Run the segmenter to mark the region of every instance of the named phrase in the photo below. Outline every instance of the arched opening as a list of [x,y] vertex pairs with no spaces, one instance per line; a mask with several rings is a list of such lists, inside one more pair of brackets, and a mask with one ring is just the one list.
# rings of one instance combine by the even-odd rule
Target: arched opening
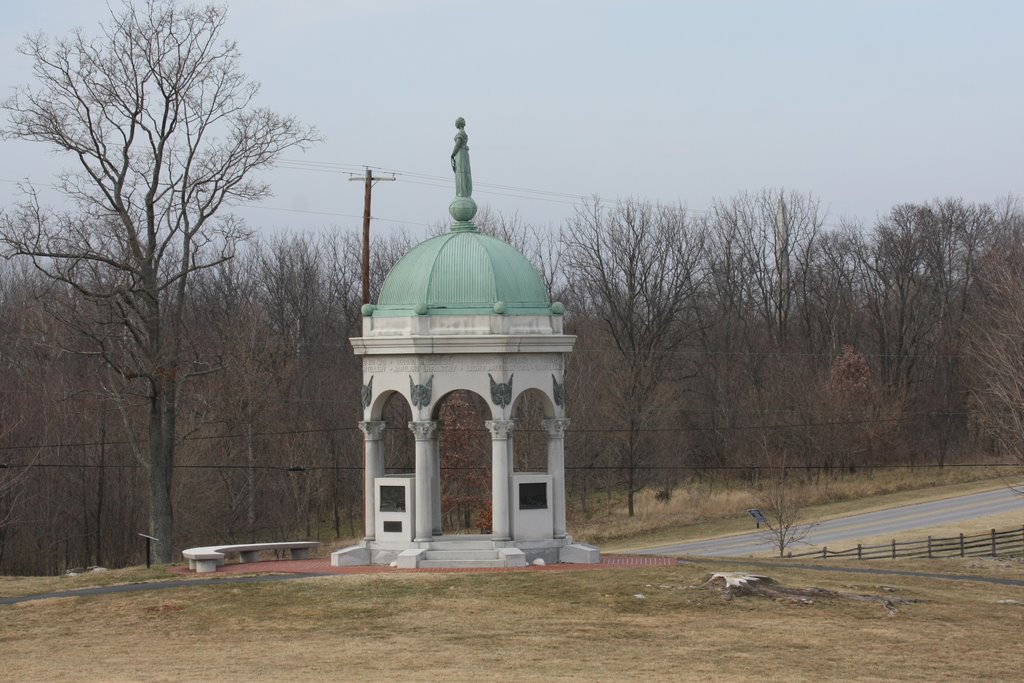
[[442,397],[435,406],[434,415],[439,422],[440,483],[442,529],[444,533],[490,533],[492,521],[491,500],[492,496],[491,439],[483,423],[491,418],[491,409],[482,397],[468,390],[455,390]]
[[381,397],[382,405],[379,412],[379,420],[385,423],[383,436],[384,474],[412,474],[415,469],[415,439],[407,424],[413,419],[411,409],[405,397],[397,392],[389,392]]
[[516,399],[512,408],[512,416],[515,421],[513,458],[514,472],[546,472],[548,459],[548,436],[543,421],[554,415],[551,399],[543,392],[537,389],[526,389]]

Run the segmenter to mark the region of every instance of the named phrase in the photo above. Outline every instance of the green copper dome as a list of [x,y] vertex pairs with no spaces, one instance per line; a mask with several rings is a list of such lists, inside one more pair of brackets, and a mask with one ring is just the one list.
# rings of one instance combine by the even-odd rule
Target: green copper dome
[[429,239],[413,248],[393,268],[384,282],[377,305],[365,312],[375,316],[450,315],[551,315],[553,311],[544,284],[529,261],[515,249],[502,241],[470,229],[457,230]]
[[388,317],[462,315],[561,316],[565,306],[549,301],[545,286],[528,260],[514,248],[495,238],[479,233],[472,221],[478,207],[472,197],[472,181],[468,142],[464,118],[456,119],[457,133],[450,163],[456,180],[456,196],[448,207],[454,222],[450,232],[427,240],[415,247],[395,265],[385,280],[376,306],[367,304],[361,309],[364,316]]

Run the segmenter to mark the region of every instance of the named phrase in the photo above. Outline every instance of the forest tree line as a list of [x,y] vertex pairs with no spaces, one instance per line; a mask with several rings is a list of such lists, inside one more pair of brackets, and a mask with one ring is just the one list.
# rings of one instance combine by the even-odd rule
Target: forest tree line
[[[567,363],[567,484],[570,503],[583,511],[594,494],[624,494],[631,508],[635,492],[649,486],[665,492],[704,476],[758,477],[759,468],[784,465],[827,477],[870,466],[913,466],[1020,460],[1022,358],[1024,246],[1024,212],[1015,200],[979,205],[955,199],[897,206],[870,225],[829,225],[815,197],[767,189],[716,202],[705,211],[635,199],[582,205],[561,227],[545,229],[485,210],[478,227],[516,246],[532,260],[554,300],[566,303],[565,330],[578,338]],[[316,235],[282,235],[241,242],[234,256],[194,273],[183,311],[182,355],[190,368],[204,368],[178,383],[173,498],[176,546],[301,535],[328,540],[356,536],[361,528],[360,366],[347,340],[360,332],[360,243],[356,231],[338,231]],[[115,372],[98,354],[118,353],[124,328],[111,322],[110,310],[72,284],[45,276],[25,257],[0,262],[0,572],[49,573],[84,565],[116,566],[140,561],[148,504],[145,470],[147,398],[134,379]],[[471,397],[460,397],[444,412],[446,525],[453,529],[485,524],[480,507],[489,492],[489,443]],[[520,404],[516,468],[544,469],[543,438],[535,405]],[[406,405],[390,406],[385,463],[391,472],[411,468],[413,450]],[[372,242],[372,300],[390,268],[416,241],[397,232]]]

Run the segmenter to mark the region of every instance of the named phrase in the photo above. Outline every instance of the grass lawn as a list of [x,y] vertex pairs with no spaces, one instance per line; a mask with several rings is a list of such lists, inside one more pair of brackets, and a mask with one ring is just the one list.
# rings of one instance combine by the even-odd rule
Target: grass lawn
[[[787,586],[920,600],[891,615],[881,604],[826,597],[806,601],[745,597],[726,600],[716,591],[698,587],[707,571],[739,571],[742,565],[706,565],[594,571],[335,576],[267,584],[215,585],[198,579],[194,587],[128,594],[53,599],[0,607],[0,668],[6,680],[184,680],[201,676],[225,680],[407,680],[411,681],[684,680],[848,680],[1020,680],[1019,638],[1024,622],[1024,605],[997,604],[1006,598],[1024,602],[1024,588],[911,577],[821,573],[782,566],[750,566]],[[1024,577],[1024,565],[1016,560],[980,569],[975,558],[970,569],[953,561],[888,564],[903,569],[944,570]],[[9,595],[11,579],[3,577],[0,586]],[[120,580],[133,580],[132,570],[123,571]],[[142,570],[138,579],[154,578]]]
[[[138,567],[97,572],[87,572],[74,576],[0,576],[0,598],[73,590],[80,588],[128,583],[137,583],[169,579],[165,566],[157,566],[150,569]],[[179,576],[175,579],[187,578]]]
[[[193,587],[133,593],[40,600],[0,607],[0,681],[102,680],[107,681],[172,680],[211,676],[221,680],[400,680],[416,681],[547,680],[852,681],[1021,680],[1019,643],[1024,617],[1024,604],[1024,588],[917,576],[870,574],[867,569],[1024,579],[1024,558],[853,561],[705,560],[673,567],[556,572],[349,575],[258,584],[218,584],[198,576]],[[738,514],[688,524],[690,500],[673,499],[669,512],[648,500],[640,525],[621,520],[606,530],[604,550],[749,530],[749,521]],[[699,587],[710,571],[747,571],[770,575],[784,587],[912,600],[892,613],[879,602],[862,602],[827,594],[810,599],[749,597],[724,598],[718,591]],[[172,578],[163,566],[88,573],[73,577],[0,577],[0,597]],[[819,519],[1004,486],[995,482],[933,482],[928,488],[822,502],[808,508]],[[800,564],[848,569],[841,573],[800,568]],[[722,515],[742,501],[720,498]],[[1013,520],[978,519],[985,527]],[[636,532],[642,539],[615,539]]]

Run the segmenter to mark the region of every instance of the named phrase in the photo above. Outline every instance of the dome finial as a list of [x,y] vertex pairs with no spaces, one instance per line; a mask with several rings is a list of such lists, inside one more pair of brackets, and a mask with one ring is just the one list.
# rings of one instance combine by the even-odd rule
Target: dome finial
[[452,227],[453,231],[477,230],[475,226],[471,221],[477,212],[477,206],[472,197],[472,179],[469,154],[468,137],[465,131],[465,121],[462,117],[458,117],[455,124],[458,130],[455,139],[455,145],[451,155],[451,163],[456,183],[456,196],[449,205],[449,211],[455,222]]

